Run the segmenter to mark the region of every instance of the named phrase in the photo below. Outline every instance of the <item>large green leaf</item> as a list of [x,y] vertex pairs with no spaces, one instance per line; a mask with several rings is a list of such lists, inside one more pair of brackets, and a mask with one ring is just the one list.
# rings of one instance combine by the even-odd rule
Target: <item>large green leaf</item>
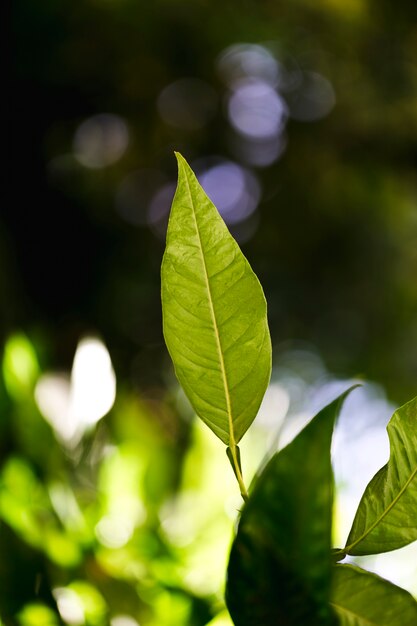
[[343,553],[354,555],[374,554],[394,550],[417,540],[417,397],[395,412],[387,427],[390,444],[390,457],[388,463],[378,471],[365,490],[361,500]]
[[344,394],[320,412],[290,444],[271,459],[256,482],[248,502],[244,506],[230,556],[226,594],[227,605],[236,626],[327,626],[337,623],[329,605],[332,568],[330,558],[333,486],[330,450],[333,427],[346,394]]
[[255,418],[269,381],[271,368],[271,347],[264,294],[258,280],[214,205],[207,196],[184,158],[177,153],[179,172],[177,191],[174,198],[168,227],[166,247],[162,265],[162,295],[164,336],[179,380],[196,412],[221,440],[233,449]]
[[380,577],[355,566],[349,565],[338,565],[334,567],[331,603],[340,620],[340,626],[417,626],[417,603],[409,593]]

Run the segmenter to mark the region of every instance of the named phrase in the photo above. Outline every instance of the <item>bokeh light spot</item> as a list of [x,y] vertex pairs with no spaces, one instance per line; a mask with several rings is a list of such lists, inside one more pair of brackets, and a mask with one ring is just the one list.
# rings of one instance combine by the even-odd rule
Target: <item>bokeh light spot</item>
[[140,626],[138,622],[132,617],[128,615],[118,615],[111,618],[110,623],[111,626]]
[[266,47],[257,44],[239,43],[226,48],[219,56],[217,62],[218,71],[226,83],[230,85],[241,79],[249,77],[257,78],[271,85],[276,85],[279,73],[279,64],[272,54]]
[[283,134],[264,139],[252,138],[236,134],[229,141],[230,148],[236,156],[242,161],[251,166],[258,167],[267,167],[279,159],[283,154],[287,146],[287,137]]
[[88,425],[98,422],[112,407],[115,399],[116,391],[116,380],[109,353],[106,347],[98,338],[88,337],[79,342],[74,359],[71,377],[71,402],[70,411],[76,421],[83,424]]
[[132,536],[134,527],[131,521],[126,516],[116,515],[106,515],[97,524],[95,529],[96,535],[101,544],[109,548],[116,549],[124,546]]
[[83,604],[77,593],[71,589],[62,587],[54,589],[53,594],[57,603],[58,610],[63,621],[73,626],[81,626],[85,621],[85,617]]
[[68,413],[70,390],[70,384],[69,377],[64,374],[46,374],[41,377],[36,386],[35,393],[35,399],[39,409],[43,416],[53,428],[58,438],[62,441],[71,441],[75,434],[76,426],[69,418]]
[[276,428],[281,425],[288,411],[290,403],[290,397],[288,391],[281,385],[275,382],[271,382],[265,394],[256,418],[256,424],[271,428]]
[[242,221],[249,217],[257,208],[261,195],[261,189],[259,181],[251,171],[231,161],[213,159],[211,163],[207,158],[205,167],[201,168],[197,163],[195,169],[200,170],[199,181],[207,194],[218,209],[224,220],[229,224],[234,224]]
[[17,400],[28,393],[33,391],[33,387],[39,374],[39,367],[36,353],[33,346],[25,335],[21,334],[17,334],[10,337],[7,341],[4,348],[3,365],[3,374],[4,380],[8,393]]
[[258,139],[267,139],[278,136],[283,130],[288,116],[287,107],[284,101],[272,86],[264,81],[256,79],[247,79],[235,84],[228,103],[228,116],[231,124],[236,130],[246,136]]
[[98,338],[88,337],[79,342],[74,359],[70,381],[65,374],[47,374],[40,378],[35,389],[35,399],[41,412],[54,429],[55,433],[60,441],[71,447],[77,444],[86,430],[106,415],[113,405],[116,393],[116,380],[110,357],[106,347]]
[[124,120],[120,116],[105,113],[96,115],[84,121],[77,129],[74,136],[73,145],[74,155],[79,162],[86,167],[93,169],[98,169],[106,167],[118,161],[127,149],[129,138],[129,134],[127,126]]
[[[18,615],[18,622],[20,626],[58,626],[58,617],[54,611],[49,607],[41,603],[36,602],[25,605]],[[7,626],[2,621],[0,616],[0,626]]]

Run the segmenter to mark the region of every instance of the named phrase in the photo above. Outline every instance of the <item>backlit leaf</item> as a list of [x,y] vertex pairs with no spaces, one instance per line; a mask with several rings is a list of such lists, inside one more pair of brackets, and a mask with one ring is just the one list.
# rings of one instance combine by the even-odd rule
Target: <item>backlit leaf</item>
[[194,174],[182,156],[177,154],[179,173],[177,190],[174,198],[168,227],[166,248],[162,265],[162,295],[164,336],[179,380],[196,412],[221,440],[235,451],[235,447],[255,418],[270,378],[271,362],[271,346],[267,320],[265,296],[258,280],[215,207],[199,184]]
[[390,442],[390,458],[387,464],[377,472],[366,488],[361,500],[344,550],[345,554],[358,555],[373,554],[397,549],[417,540],[417,397],[395,412],[388,425],[387,429]]
[[346,394],[344,394],[320,412],[290,444],[271,459],[257,480],[249,499],[242,512],[237,534],[233,544],[229,563],[226,599],[231,616],[236,626],[327,626],[337,623],[329,604],[332,567],[330,557],[333,490],[333,479],[330,456],[330,447],[333,428]]
[[415,626],[417,622],[417,603],[411,595],[403,589],[374,574],[352,565],[337,565],[334,569],[331,603],[340,620],[340,626]]

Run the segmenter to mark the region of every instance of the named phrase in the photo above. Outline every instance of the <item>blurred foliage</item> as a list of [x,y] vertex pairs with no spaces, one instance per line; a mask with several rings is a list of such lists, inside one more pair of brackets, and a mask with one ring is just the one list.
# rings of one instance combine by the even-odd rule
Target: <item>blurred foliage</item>
[[[13,76],[11,99],[9,198],[2,209],[0,233],[0,337],[3,347],[0,398],[0,611],[4,624],[110,624],[117,626],[147,625],[229,623],[223,612],[222,587],[228,547],[239,502],[222,452],[203,429],[193,423],[188,407],[174,386],[161,331],[159,270],[163,247],[163,220],[149,223],[149,206],[155,194],[176,182],[174,149],[179,150],[193,163],[216,156],[233,162],[254,177],[260,197],[255,212],[231,227],[260,278],[268,300],[271,332],[276,356],[297,339],[317,347],[329,370],[344,377],[360,374],[383,384],[397,405],[415,395],[417,327],[417,210],[417,4],[408,1],[399,6],[385,0],[304,0],[273,2],[159,0],[148,4],[131,0],[88,0],[82,3],[17,0],[12,6]],[[33,394],[42,374],[69,370],[79,337],[97,331],[105,338],[116,371],[118,391],[114,409],[73,447],[68,449],[41,415]],[[278,88],[281,105],[289,110],[280,137],[283,151],[264,164],[250,162],[244,137],[233,127],[228,111],[233,90],[219,64],[230,46],[252,44],[274,59],[282,78],[298,77],[298,86]],[[165,89],[183,78],[197,79],[187,97],[170,100]],[[265,439],[255,433],[250,468],[263,456]],[[134,213],[130,214],[120,200],[133,188]],[[308,80],[320,88],[312,100]],[[305,97],[312,108],[300,109]],[[112,127],[116,138],[102,134]]]
[[[224,506],[234,492],[233,475],[225,480],[222,476],[225,460],[205,430],[179,414],[175,397],[167,391],[165,397],[143,401],[122,386],[115,406],[106,421],[74,446],[56,441],[41,415],[32,395],[4,396],[2,418],[6,420],[15,449],[4,454],[0,476],[0,551],[2,555],[0,571],[1,609],[5,624],[19,623],[25,626],[62,623],[95,625],[124,623],[120,615],[148,625],[205,624],[223,607],[221,588],[225,570],[235,508],[226,513]],[[16,359],[34,357],[34,347],[25,339],[26,352],[22,354],[23,336],[11,338],[7,344],[3,362],[5,377],[10,379]],[[26,381],[26,371],[23,367],[19,385]]]

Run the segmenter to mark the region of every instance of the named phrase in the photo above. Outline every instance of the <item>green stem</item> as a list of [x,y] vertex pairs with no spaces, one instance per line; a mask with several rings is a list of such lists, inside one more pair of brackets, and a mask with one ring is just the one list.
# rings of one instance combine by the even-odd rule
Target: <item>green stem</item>
[[240,455],[238,446],[233,442],[227,449],[226,451],[239,485],[241,496],[246,503],[249,499],[249,495],[245,486],[241,469],[240,459]]
[[345,550],[343,549],[342,549],[335,548],[331,550],[331,555],[333,561],[338,562],[344,559],[347,555]]

